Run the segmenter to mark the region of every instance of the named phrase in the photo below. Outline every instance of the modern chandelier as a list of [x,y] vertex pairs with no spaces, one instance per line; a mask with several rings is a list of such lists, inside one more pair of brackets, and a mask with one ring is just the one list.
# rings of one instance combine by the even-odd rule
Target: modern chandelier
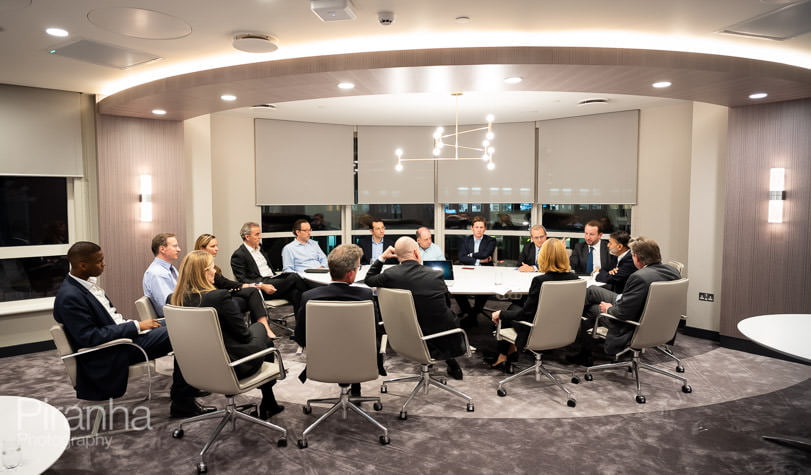
[[[455,127],[453,133],[445,134],[443,127],[438,127],[433,134],[433,156],[426,158],[403,158],[403,150],[399,148],[394,151],[398,161],[395,168],[398,172],[403,170],[402,162],[411,161],[434,161],[457,160],[479,160],[487,162],[487,170],[493,170],[495,166],[492,160],[494,150],[492,143],[494,136],[492,130],[493,114],[488,114],[486,118],[487,126],[459,131],[459,97],[464,94],[460,92],[455,92],[450,94],[455,97],[456,105]],[[475,147],[460,145],[459,140],[460,135],[478,132],[486,131],[480,147]],[[443,149],[448,148],[453,149],[453,157],[442,156]],[[460,156],[460,152],[474,153],[478,156]]]

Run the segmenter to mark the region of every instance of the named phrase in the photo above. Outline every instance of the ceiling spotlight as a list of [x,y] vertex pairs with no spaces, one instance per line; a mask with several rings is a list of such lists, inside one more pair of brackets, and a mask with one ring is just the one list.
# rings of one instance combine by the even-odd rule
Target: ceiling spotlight
[[585,99],[578,102],[578,106],[591,105],[601,104],[605,104],[609,101],[608,100],[604,98],[588,98],[590,99]]
[[471,18],[467,16],[460,16],[455,18],[455,22],[459,24],[466,24],[470,22],[471,20]]
[[666,88],[671,86],[673,84],[669,81],[660,81],[652,84],[652,87],[657,88]]
[[276,109],[276,106],[273,104],[258,104],[250,107],[253,109],[270,109],[268,110]]
[[515,76],[513,77],[509,77],[504,79],[504,82],[508,84],[516,84],[521,83],[523,79],[522,77]]
[[754,93],[749,95],[748,97],[751,99],[756,99],[754,100],[761,99],[762,99],[768,96],[768,94],[764,92],[757,92],[759,93]]
[[56,28],[52,27],[53,28],[48,28],[45,30],[48,35],[56,37],[66,37],[70,34],[65,30],[60,28]]
[[153,109],[151,112],[156,115],[166,115],[167,111],[162,109]]
[[278,48],[278,40],[274,37],[270,35],[246,33],[235,35],[232,42],[232,46],[237,50],[250,53],[268,53],[276,51]]
[[237,98],[237,96],[230,94],[224,94],[220,96],[221,99],[225,101],[235,101]]
[[348,90],[353,89],[355,86],[355,84],[350,82],[341,82],[336,86],[341,89]]

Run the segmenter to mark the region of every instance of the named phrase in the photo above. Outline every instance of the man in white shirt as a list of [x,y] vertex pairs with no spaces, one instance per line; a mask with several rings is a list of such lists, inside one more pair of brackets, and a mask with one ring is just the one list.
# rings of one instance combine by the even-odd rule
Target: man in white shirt
[[438,245],[432,242],[432,238],[430,230],[424,226],[416,229],[416,240],[419,246],[419,251],[423,261],[437,261],[446,260],[444,253]]
[[518,270],[521,272],[537,272],[537,258],[541,247],[548,237],[545,228],[541,225],[535,225],[530,228],[530,242],[526,243],[519,257],[519,265]]
[[308,269],[317,268],[326,268],[328,263],[327,258],[316,241],[310,239],[311,227],[310,223],[304,219],[299,219],[294,223],[293,230],[296,239],[285,246],[282,251],[283,272],[302,272]]
[[616,257],[611,255],[608,249],[607,242],[602,239],[602,233],[600,230],[600,223],[596,220],[587,222],[584,228],[584,242],[577,243],[573,249],[570,258],[570,263],[573,271],[579,274],[591,274],[602,269],[613,269],[617,262]]
[[178,270],[171,264],[177,260],[181,251],[175,234],[167,233],[160,233],[153,237],[151,247],[154,257],[153,261],[144,273],[142,284],[144,294],[149,298],[158,316],[163,318],[163,308],[169,295],[174,291],[177,282]]

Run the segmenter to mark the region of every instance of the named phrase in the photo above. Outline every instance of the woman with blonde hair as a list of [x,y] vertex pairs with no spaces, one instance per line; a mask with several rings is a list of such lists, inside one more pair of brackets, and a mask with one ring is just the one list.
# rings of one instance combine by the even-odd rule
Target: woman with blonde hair
[[511,344],[503,340],[499,340],[499,355],[490,367],[511,373],[511,362],[516,361],[519,355],[518,350],[523,350],[529,336],[529,327],[521,324],[513,324],[512,322],[518,320],[530,322],[534,321],[541,289],[544,282],[555,281],[575,280],[579,277],[571,271],[570,262],[563,242],[557,239],[552,238],[546,240],[541,247],[537,261],[537,268],[542,274],[533,278],[524,306],[512,305],[506,310],[493,312],[492,320],[496,325],[500,320],[503,327],[513,327],[517,333],[516,344]]
[[[217,312],[225,346],[231,360],[237,360],[272,346],[274,342],[268,337],[265,327],[258,322],[248,326],[228,290],[214,288],[214,281],[216,272],[212,255],[205,251],[197,250],[186,255],[180,265],[177,285],[170,299],[171,305],[193,307],[213,307]],[[262,393],[262,399],[259,409],[259,418],[266,419],[282,411],[284,407],[277,403],[272,388],[275,380],[259,387]],[[256,373],[262,365],[262,359],[255,359],[234,367],[237,377],[241,379]],[[273,358],[271,354],[265,358]]]

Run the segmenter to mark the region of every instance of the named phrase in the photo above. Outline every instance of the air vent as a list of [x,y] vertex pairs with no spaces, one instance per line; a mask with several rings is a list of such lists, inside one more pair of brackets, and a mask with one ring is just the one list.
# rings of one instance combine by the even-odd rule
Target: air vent
[[263,109],[272,110],[277,108],[274,104],[259,104],[251,107],[253,109]]
[[234,36],[232,44],[235,49],[245,52],[252,53],[268,53],[276,51],[278,48],[278,40],[274,37],[270,35],[247,33],[242,34],[238,34]]
[[603,98],[588,98],[590,99],[585,99],[578,102],[578,106],[597,104],[604,104],[608,102],[608,100]]
[[811,31],[811,1],[798,2],[755,17],[723,29],[720,33],[759,38],[782,41]]
[[121,69],[127,69],[150,62],[161,59],[161,57],[152,54],[87,40],[80,40],[61,47],[51,49],[50,53],[58,56],[62,56],[103,66]]

